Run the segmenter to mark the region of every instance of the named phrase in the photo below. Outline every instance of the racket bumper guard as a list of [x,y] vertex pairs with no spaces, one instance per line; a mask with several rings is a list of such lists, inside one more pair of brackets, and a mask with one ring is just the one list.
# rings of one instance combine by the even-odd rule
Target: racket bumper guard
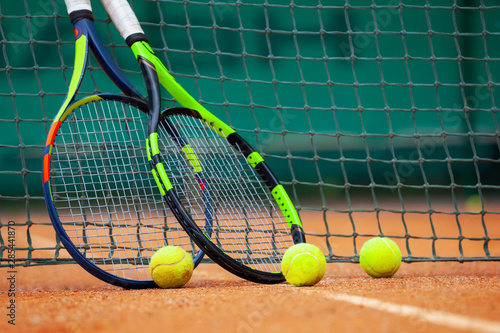
[[306,241],[303,229],[298,225],[294,224],[293,226],[292,224],[291,231],[292,237],[294,244],[305,243],[306,243]]

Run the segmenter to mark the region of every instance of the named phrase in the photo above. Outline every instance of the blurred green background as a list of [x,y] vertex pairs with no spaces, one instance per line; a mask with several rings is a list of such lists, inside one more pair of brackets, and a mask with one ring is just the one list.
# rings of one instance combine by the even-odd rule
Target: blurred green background
[[[268,161],[280,180],[293,188],[293,198],[333,198],[346,200],[346,191],[353,197],[387,196],[399,200],[398,193],[418,195],[426,190],[450,196],[452,191],[477,192],[477,183],[493,185],[482,191],[496,190],[500,184],[497,104],[499,100],[500,46],[500,7],[479,7],[481,1],[457,1],[454,8],[449,1],[409,1],[403,5],[393,1],[357,1],[345,6],[345,1],[314,2],[281,0],[245,2],[223,1],[214,5],[209,1],[136,1],[132,4],[155,51],[182,85],[209,109],[239,131]],[[62,0],[3,1],[0,5],[0,34],[2,41],[0,60],[0,196],[3,205],[26,196],[42,197],[41,174],[43,146],[48,128],[62,101],[72,72],[74,48],[73,30]],[[93,1],[96,25],[102,39],[128,77],[145,93],[137,63],[98,2]],[[117,91],[92,57],[80,94]],[[173,101],[165,94],[164,107],[173,106]],[[425,184],[437,185],[429,190]]]

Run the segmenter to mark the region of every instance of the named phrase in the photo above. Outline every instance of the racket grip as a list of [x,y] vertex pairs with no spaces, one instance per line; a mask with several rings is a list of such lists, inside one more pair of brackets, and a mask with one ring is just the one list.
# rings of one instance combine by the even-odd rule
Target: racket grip
[[129,4],[126,0],[101,0],[108,14],[111,18],[115,25],[117,29],[125,40],[130,36],[134,34],[144,34],[144,33],[136,16]]
[[85,10],[92,11],[90,0],[65,0],[65,2],[67,9],[68,13],[70,14],[73,12],[80,10]]

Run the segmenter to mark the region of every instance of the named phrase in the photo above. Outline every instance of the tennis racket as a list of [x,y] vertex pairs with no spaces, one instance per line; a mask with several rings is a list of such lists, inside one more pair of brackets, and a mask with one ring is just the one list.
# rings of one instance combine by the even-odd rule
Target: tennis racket
[[[74,69],[67,94],[50,128],[44,149],[43,170],[43,185],[46,204],[52,223],[63,245],[76,262],[93,275],[108,283],[127,288],[147,288],[156,286],[149,273],[149,260],[156,250],[166,245],[180,246],[192,254],[196,265],[202,260],[203,255],[178,223],[158,192],[157,186],[151,174],[144,141],[146,135],[148,104],[121,72],[102,44],[93,23],[94,19],[89,0],[65,0],[76,37]],[[99,94],[75,100],[86,70],[89,48],[110,79],[124,94]],[[206,215],[207,223],[211,223],[210,217]]]
[[[178,84],[154,53],[132,9],[126,0],[101,0],[112,20],[141,65],[148,87],[150,108],[148,128],[147,149],[151,167],[161,193],[178,220],[197,245],[214,261],[227,270],[240,277],[258,283],[278,283],[285,280],[280,267],[282,255],[292,244],[306,242],[300,219],[287,193],[259,154],[235,131],[203,107]],[[184,108],[172,108],[160,113],[160,82],[166,89]],[[159,150],[159,142],[163,142],[169,149]],[[211,224],[206,223],[206,214],[212,217]],[[173,183],[172,179],[183,179]]]

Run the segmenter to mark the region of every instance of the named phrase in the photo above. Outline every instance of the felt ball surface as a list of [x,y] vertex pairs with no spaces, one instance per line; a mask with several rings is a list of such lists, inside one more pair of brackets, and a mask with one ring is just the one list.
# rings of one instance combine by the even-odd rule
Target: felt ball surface
[[175,246],[165,246],[157,251],[151,258],[149,265],[149,269],[152,277],[156,284],[162,288],[178,288],[184,286],[190,279],[192,275],[194,267],[192,256],[183,249]]
[[401,253],[399,248],[395,242],[388,238],[382,237],[376,237],[365,242],[360,251],[360,264],[363,270],[369,275],[373,277],[389,277],[395,274],[398,270],[401,264]]
[[281,265],[283,275],[289,283],[295,286],[311,286],[319,282],[324,276],[326,269],[326,262],[324,254],[322,253],[320,249],[313,245],[305,243],[301,243],[290,247],[284,254]]

